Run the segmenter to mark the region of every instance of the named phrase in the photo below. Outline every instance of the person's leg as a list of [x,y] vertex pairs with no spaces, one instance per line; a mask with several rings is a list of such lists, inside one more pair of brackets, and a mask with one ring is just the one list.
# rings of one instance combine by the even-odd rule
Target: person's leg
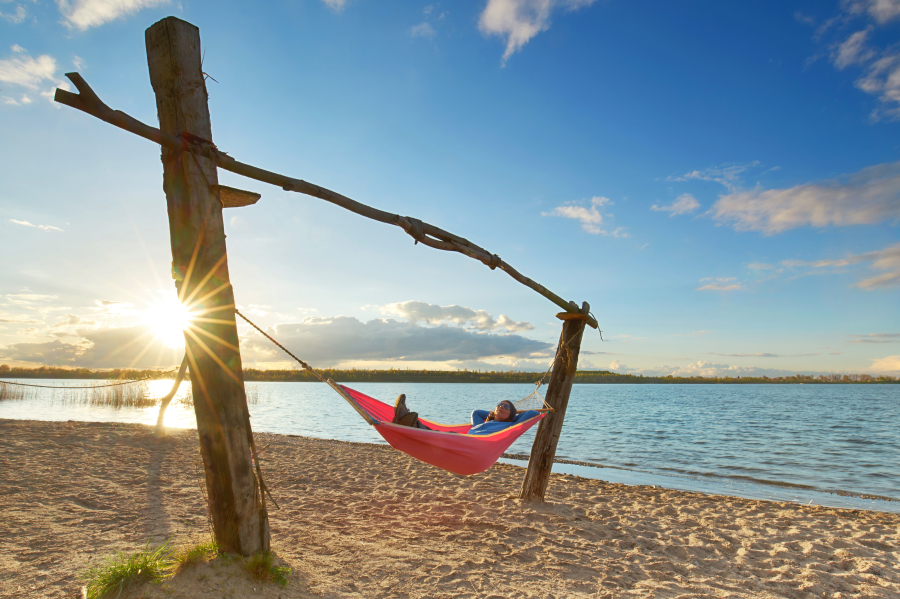
[[400,394],[395,402],[394,415],[392,423],[415,428],[430,430],[418,421],[418,412],[413,412],[409,410],[405,403],[406,398],[405,394]]
[[490,412],[486,410],[479,409],[472,412],[472,422],[473,426],[481,424],[485,422]]

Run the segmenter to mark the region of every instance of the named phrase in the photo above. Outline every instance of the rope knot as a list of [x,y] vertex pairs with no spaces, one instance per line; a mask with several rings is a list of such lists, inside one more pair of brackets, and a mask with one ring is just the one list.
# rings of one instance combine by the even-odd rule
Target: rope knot
[[495,268],[500,265],[501,261],[501,259],[497,254],[493,254],[488,264],[487,264],[491,270],[497,269]]
[[414,238],[416,244],[424,239],[425,235],[424,228],[422,221],[418,219],[410,217],[406,217],[413,227],[407,233]]

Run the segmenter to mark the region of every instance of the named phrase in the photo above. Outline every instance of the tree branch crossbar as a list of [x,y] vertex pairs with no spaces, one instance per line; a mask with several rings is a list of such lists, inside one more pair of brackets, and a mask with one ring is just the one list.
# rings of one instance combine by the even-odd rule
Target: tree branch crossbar
[[[217,148],[212,142],[187,134],[176,136],[145,124],[121,111],[111,109],[96,94],[78,72],[66,74],[78,90],[78,94],[61,89],[56,89],[55,101],[76,109],[177,152],[189,152],[213,160],[219,168],[256,180],[278,186],[287,191],[293,191],[321,199],[373,220],[400,227],[418,243],[440,250],[457,252],[479,261],[492,269],[500,268],[516,281],[532,289],[569,313],[581,315],[582,311],[575,302],[568,302],[542,285],[523,275],[498,256],[463,238],[415,218],[391,213],[360,203],[338,193],[306,181],[289,177],[240,162]],[[588,325],[596,329],[599,325],[592,315],[584,315]]]

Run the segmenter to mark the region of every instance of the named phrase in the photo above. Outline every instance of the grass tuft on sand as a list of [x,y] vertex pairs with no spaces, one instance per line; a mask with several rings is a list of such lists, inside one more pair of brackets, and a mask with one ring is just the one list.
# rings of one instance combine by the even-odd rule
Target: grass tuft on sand
[[[81,578],[86,583],[86,599],[109,599],[130,596],[129,591],[147,583],[162,584],[166,587],[180,574],[197,564],[208,564],[218,568],[217,564],[231,564],[243,571],[254,581],[262,583],[275,583],[284,589],[292,570],[272,552],[259,553],[244,557],[221,552],[214,540],[174,549],[170,540],[155,548],[151,550],[149,540],[145,547],[130,554],[120,552],[87,571]],[[207,574],[201,574],[199,581],[207,579]],[[134,591],[142,595],[146,591]]]
[[168,541],[152,550],[149,543],[142,549],[129,554],[121,552],[108,558],[101,563],[91,568],[84,574],[83,579],[86,584],[86,599],[102,599],[121,595],[125,590],[146,582],[159,582],[166,576],[167,562],[170,556],[170,542]]
[[284,588],[287,583],[287,576],[291,574],[291,568],[284,566],[278,566],[275,562],[275,554],[271,552],[264,552],[255,554],[242,560],[243,565],[248,574],[255,580],[262,582],[273,582]]
[[206,562],[218,556],[220,552],[215,541],[210,541],[192,546],[185,546],[170,553],[166,560],[165,568],[168,575],[172,576],[180,572],[186,568],[196,564]]

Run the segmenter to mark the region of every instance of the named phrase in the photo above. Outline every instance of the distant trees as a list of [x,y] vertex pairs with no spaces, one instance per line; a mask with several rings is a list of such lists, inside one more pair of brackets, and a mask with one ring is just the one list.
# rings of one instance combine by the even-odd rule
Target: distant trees
[[[712,377],[649,376],[625,374],[609,371],[577,371],[575,379],[576,384],[877,384],[900,382],[900,378],[882,375],[876,377],[866,374],[831,374],[815,376],[797,374],[784,377]],[[345,383],[370,382],[474,383],[535,383],[544,376],[544,372],[492,371],[469,370],[439,371],[401,369],[379,370],[348,369],[321,369],[320,373],[337,381]],[[72,369],[45,367],[26,369],[0,365],[0,378],[93,379],[170,379],[175,375],[173,370],[139,370],[117,369],[110,370]],[[298,369],[262,370],[249,368],[244,371],[244,380],[248,382],[317,382],[316,378],[306,371]]]

